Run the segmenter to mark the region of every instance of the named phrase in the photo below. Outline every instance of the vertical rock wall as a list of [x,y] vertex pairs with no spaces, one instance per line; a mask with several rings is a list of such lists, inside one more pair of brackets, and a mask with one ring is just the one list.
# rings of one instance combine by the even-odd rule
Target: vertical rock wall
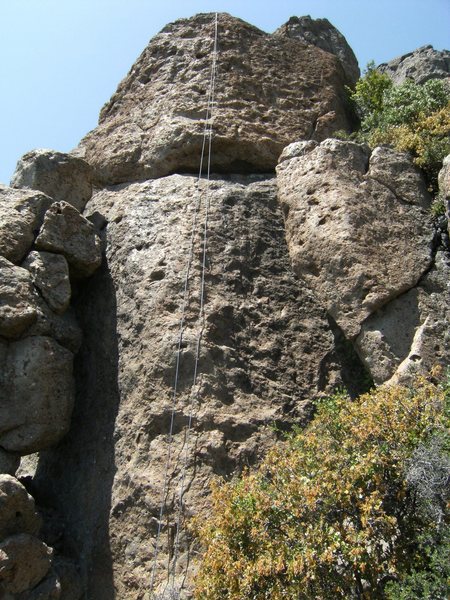
[[[169,25],[152,40],[101,114],[99,127],[85,137],[76,152],[88,160],[49,151],[29,152],[19,164],[11,188],[0,190],[0,364],[0,470],[0,530],[0,585],[11,598],[79,600],[148,599],[157,543],[156,582],[160,593],[169,585],[185,585],[181,597],[188,597],[198,551],[188,531],[189,518],[207,512],[210,481],[215,477],[230,477],[258,460],[283,431],[312,417],[315,400],[343,385],[355,396],[374,382],[409,381],[412,373],[448,362],[448,249],[444,234],[438,238],[428,212],[430,200],[421,175],[405,154],[324,138],[353,123],[345,100],[344,84],[356,77],[357,65],[345,40],[328,22],[294,18],[272,36],[227,15],[219,15],[219,71],[213,131],[212,176],[210,185],[189,173],[198,171],[210,72],[215,15],[201,15]],[[19,456],[39,451],[32,470],[23,461],[21,473],[45,520],[41,531],[32,501],[15,477]],[[25,503],[27,517],[16,531],[2,531],[4,516],[10,514],[17,496]],[[24,575],[24,557],[34,555],[36,570]],[[208,214],[206,267],[202,275],[206,210]],[[161,536],[156,540],[163,490],[164,502]],[[180,361],[176,395],[173,388],[178,355]],[[204,314],[199,311],[204,276]],[[168,582],[168,565],[172,565],[175,579]]]

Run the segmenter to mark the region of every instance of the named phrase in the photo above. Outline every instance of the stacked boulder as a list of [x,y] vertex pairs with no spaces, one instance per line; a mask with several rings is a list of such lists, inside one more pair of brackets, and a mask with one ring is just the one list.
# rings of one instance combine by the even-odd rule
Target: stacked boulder
[[81,332],[71,307],[72,288],[79,280],[92,274],[101,262],[101,245],[93,225],[79,214],[92,192],[88,165],[80,159],[54,152],[39,150],[26,155],[18,165],[11,187],[0,186],[0,414],[0,589],[4,598],[59,598],[61,586],[57,576],[51,573],[52,550],[36,537],[40,528],[40,520],[35,512],[33,500],[15,477],[22,456],[45,450],[59,442],[69,429],[74,399],[73,359],[81,344]]

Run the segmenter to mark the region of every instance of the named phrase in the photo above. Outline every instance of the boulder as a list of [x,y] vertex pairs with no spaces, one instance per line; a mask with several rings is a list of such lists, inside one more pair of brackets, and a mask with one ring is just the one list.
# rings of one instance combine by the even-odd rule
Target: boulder
[[58,314],[64,313],[67,309],[70,303],[71,291],[69,276],[69,269],[68,264],[64,256],[47,252],[32,251],[26,258],[22,266],[28,270],[31,274],[34,285],[38,288],[46,302],[53,311]]
[[295,39],[320,48],[335,55],[339,60],[347,78],[348,85],[353,86],[360,77],[360,72],[357,59],[353,51],[342,34],[326,19],[312,19],[309,15],[300,17],[293,16],[283,25],[275,31],[274,35]]
[[0,543],[0,585],[6,593],[18,594],[32,589],[43,579],[50,569],[51,564],[52,550],[41,541],[35,537],[28,534],[19,534],[7,538]]
[[392,60],[387,63],[380,64],[377,68],[380,72],[385,73],[392,79],[395,85],[400,85],[407,79],[411,79],[417,84],[422,84],[431,79],[446,79],[450,77],[450,51],[446,50],[439,51],[434,49],[432,45],[426,45]]
[[[345,88],[348,81],[338,59],[331,53],[297,39],[280,35],[269,35],[237,18],[221,12],[218,16],[218,40],[219,44],[216,98],[213,111],[214,133],[213,172],[269,172],[274,170],[279,154],[288,143],[303,138],[323,139],[338,130],[351,128],[352,123]],[[198,173],[205,125],[214,42],[215,15],[211,13],[180,20],[168,25],[151,41],[100,114],[99,125],[82,140],[78,151],[94,168],[97,181],[110,184],[159,177],[172,173]]]
[[96,233],[93,225],[87,220],[71,205],[65,202],[55,202],[47,212],[41,230],[36,240],[36,249],[64,255],[71,268],[71,273],[76,277],[86,277],[92,275],[101,263],[101,247],[100,240]]
[[23,334],[37,319],[38,313],[38,297],[33,285],[31,274],[26,269],[16,266],[6,259],[0,256],[0,335],[7,338],[16,338]]
[[20,263],[23,258],[32,245],[36,234],[43,220],[45,212],[52,202],[51,198],[42,194],[25,190],[17,190],[0,185],[0,256],[4,257],[15,264]]
[[25,488],[17,479],[12,476],[4,474],[0,474],[0,541],[9,536],[19,533],[27,533],[35,536],[39,531],[41,526],[41,520],[35,509],[34,499],[28,494]]
[[11,186],[15,188],[28,188],[41,191],[55,200],[68,202],[81,212],[92,194],[91,168],[83,159],[67,154],[45,149],[36,149],[24,155],[19,161],[11,181]]
[[350,142],[329,139],[317,145],[299,146],[298,157],[289,148],[281,156],[277,172],[278,178],[279,200],[285,214],[287,240],[294,270],[311,288],[322,302],[347,338],[354,339],[360,332],[362,323],[373,313],[415,286],[432,264],[432,246],[434,234],[428,210],[430,199],[420,174],[409,157],[386,148],[376,149],[371,153],[367,147]]
[[0,399],[0,446],[8,451],[23,454],[32,453],[46,448],[58,442],[69,429],[74,397],[72,370],[73,354],[49,337],[29,337],[9,344],[4,371],[7,375]]

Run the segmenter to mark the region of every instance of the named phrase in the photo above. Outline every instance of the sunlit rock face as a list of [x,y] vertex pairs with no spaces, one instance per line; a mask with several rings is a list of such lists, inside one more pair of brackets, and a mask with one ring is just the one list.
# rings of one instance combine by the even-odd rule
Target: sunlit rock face
[[[279,154],[288,143],[301,138],[323,139],[338,129],[349,129],[351,122],[345,89],[347,79],[339,60],[334,54],[295,38],[282,35],[269,35],[246,23],[227,14],[218,14],[218,40],[219,62],[214,109],[214,152],[212,158],[212,171],[217,172],[269,172],[274,170]],[[214,14],[202,14],[190,19],[182,19],[165,27],[149,44],[101,112],[99,126],[85,137],[79,150],[93,167],[98,182],[114,183],[158,177],[177,172],[197,172],[203,137],[204,123],[211,73],[211,60],[214,41]]]

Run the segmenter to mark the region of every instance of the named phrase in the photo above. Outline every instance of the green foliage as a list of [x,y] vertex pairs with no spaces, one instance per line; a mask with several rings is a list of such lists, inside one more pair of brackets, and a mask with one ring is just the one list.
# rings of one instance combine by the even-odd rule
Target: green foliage
[[390,144],[398,150],[411,152],[415,159],[415,163],[425,171],[432,190],[437,190],[437,176],[444,157],[450,152],[450,92],[448,84],[441,80],[429,80],[421,86],[407,79],[402,85],[394,86],[387,75],[379,73],[375,68],[374,64],[370,63],[364,75],[356,84],[355,91],[351,93],[351,98],[361,119],[361,130],[357,136],[360,141],[366,141],[372,146],[383,144]]
[[351,98],[355,105],[358,114],[361,120],[362,131],[368,131],[378,125],[384,109],[384,99],[387,92],[394,88],[391,79],[385,74],[383,74],[376,70],[374,61],[368,64],[363,77],[358,80],[355,87],[355,91],[351,93]]
[[272,450],[257,471],[247,473],[238,481],[216,484],[213,489],[211,518],[196,522],[196,531],[206,550],[197,579],[196,598],[203,600],[321,600],[345,598],[390,599],[437,598],[442,596],[413,596],[414,590],[430,590],[430,594],[446,589],[446,572],[440,557],[444,548],[448,549],[446,495],[442,483],[449,474],[448,413],[445,402],[446,394],[443,387],[421,378],[413,389],[397,386],[378,388],[352,402],[342,393],[319,403],[316,416],[306,430],[297,430]]

